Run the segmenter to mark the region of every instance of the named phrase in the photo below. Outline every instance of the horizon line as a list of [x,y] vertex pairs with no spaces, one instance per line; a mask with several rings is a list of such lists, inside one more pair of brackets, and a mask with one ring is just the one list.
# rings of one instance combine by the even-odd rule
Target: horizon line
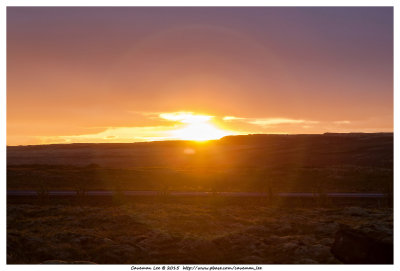
[[180,139],[172,140],[160,140],[148,141],[126,142],[85,142],[61,143],[39,144],[15,145],[6,145],[6,147],[18,147],[39,146],[61,145],[94,144],[133,144],[144,143],[167,142],[190,142],[199,143],[199,144],[208,142],[213,141],[218,141],[224,138],[231,137],[247,136],[264,135],[279,135],[283,136],[308,135],[318,135],[341,134],[345,135],[356,134],[394,134],[394,131],[386,132],[388,131],[382,131],[380,132],[335,132],[313,133],[274,133],[260,133],[252,134],[232,135],[228,135],[223,137],[219,139],[206,140],[202,141],[198,140],[178,140]]

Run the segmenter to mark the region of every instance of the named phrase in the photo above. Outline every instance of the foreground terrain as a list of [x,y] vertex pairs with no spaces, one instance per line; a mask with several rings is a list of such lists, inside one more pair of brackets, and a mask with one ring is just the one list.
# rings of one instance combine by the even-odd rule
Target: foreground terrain
[[69,262],[78,261],[88,261],[97,263],[146,264],[167,263],[186,264],[261,264],[284,263],[312,264],[321,263],[329,264],[342,263],[330,252],[336,233],[344,224],[354,228],[362,228],[377,229],[392,239],[392,209],[386,208],[381,209],[353,207],[331,208],[289,208],[252,204],[222,204],[206,202],[187,203],[161,202],[149,202],[109,206],[35,205],[19,205],[7,204],[7,260],[8,264],[19,263],[40,263],[53,260]]
[[[345,263],[393,263],[393,133],[369,134],[275,135],[233,136],[203,143],[186,141],[156,142],[124,144],[69,144],[7,147],[7,260],[8,264],[19,263],[92,262],[97,263],[158,264],[259,264],[282,263],[326,264]],[[328,198],[328,193],[378,193],[382,198]],[[262,193],[268,197],[220,197],[217,192],[249,192]],[[157,196],[126,199],[123,191],[149,190]],[[170,191],[183,192],[212,192],[208,197],[170,197]],[[310,193],[312,197],[283,199],[275,196],[281,193]],[[90,189],[113,193],[110,197],[86,196]],[[55,197],[50,194],[58,190],[74,193],[73,197]],[[13,189],[25,196],[12,196]],[[27,196],[30,192],[37,196]]]

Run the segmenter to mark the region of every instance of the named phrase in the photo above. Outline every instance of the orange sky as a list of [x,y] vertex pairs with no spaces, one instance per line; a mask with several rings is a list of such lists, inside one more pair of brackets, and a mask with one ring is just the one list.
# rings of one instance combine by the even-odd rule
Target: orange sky
[[[8,7],[7,12],[7,145],[82,142],[129,142],[172,139],[218,138],[227,134],[276,133],[371,132],[393,130],[393,8],[121,8],[28,8]],[[204,116],[204,121],[191,123],[182,118],[182,113],[186,116]]]

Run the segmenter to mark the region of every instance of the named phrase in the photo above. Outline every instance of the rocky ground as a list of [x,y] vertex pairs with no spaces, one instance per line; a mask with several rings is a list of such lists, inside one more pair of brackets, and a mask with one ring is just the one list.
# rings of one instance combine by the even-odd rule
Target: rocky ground
[[386,238],[393,235],[393,209],[374,209],[355,207],[331,208],[285,208],[251,205],[231,205],[217,206],[212,204],[136,203],[137,204],[106,207],[54,205],[45,206],[33,205],[7,205],[7,264],[64,263],[135,264],[184,264],[271,264],[275,263],[302,264],[332,264],[343,263],[332,254],[331,249],[336,234],[340,227],[347,226],[354,228],[373,228],[385,233]]

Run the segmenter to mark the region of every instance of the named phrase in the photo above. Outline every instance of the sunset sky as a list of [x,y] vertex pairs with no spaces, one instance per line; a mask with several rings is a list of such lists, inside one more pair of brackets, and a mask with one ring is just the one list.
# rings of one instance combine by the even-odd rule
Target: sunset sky
[[7,7],[7,145],[88,142],[129,142],[176,139],[202,140],[219,138],[226,135],[264,133],[385,132],[393,132],[393,9],[389,7],[326,7],[322,8],[290,7],[190,7]]

